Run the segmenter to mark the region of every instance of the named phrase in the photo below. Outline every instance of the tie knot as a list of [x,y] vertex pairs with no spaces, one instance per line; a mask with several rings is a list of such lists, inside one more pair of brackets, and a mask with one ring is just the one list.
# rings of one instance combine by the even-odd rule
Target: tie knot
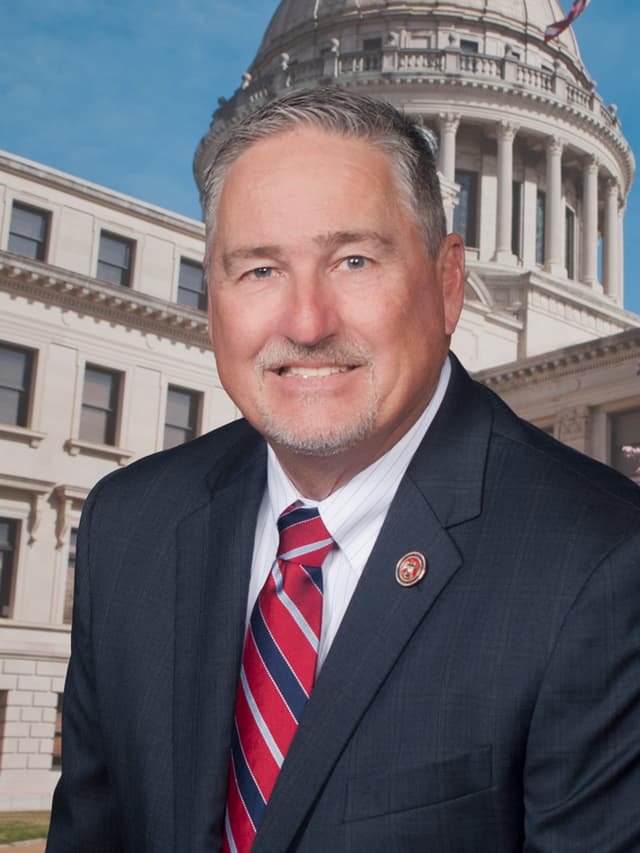
[[297,501],[283,511],[278,520],[278,528],[280,536],[277,558],[311,567],[321,567],[326,556],[333,547],[334,543],[321,518],[317,508],[303,506]]

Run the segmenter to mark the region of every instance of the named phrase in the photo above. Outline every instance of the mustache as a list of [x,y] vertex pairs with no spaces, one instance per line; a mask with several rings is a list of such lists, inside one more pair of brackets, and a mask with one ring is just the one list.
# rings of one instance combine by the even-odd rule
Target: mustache
[[301,345],[287,340],[271,342],[264,347],[257,356],[255,364],[260,371],[275,370],[292,363],[300,364],[321,362],[328,365],[340,365],[359,366],[371,364],[371,354],[367,348],[355,341],[342,341],[331,339],[325,339],[311,345]]

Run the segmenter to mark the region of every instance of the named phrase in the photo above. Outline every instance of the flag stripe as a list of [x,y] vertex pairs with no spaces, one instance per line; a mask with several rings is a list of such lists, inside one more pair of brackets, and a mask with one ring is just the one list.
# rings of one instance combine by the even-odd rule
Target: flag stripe
[[560,21],[551,24],[546,28],[544,36],[546,42],[556,37],[566,30],[584,11],[591,0],[574,0],[571,10],[565,18]]

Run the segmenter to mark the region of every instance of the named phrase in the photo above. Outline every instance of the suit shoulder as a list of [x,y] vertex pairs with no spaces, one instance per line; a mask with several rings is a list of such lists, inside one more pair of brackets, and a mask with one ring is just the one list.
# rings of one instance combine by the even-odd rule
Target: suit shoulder
[[124,468],[110,473],[100,480],[92,490],[91,497],[105,499],[112,497],[120,501],[163,488],[170,489],[173,494],[179,494],[184,488],[194,495],[222,463],[240,463],[252,456],[261,444],[261,438],[245,420],[241,419],[225,425],[184,444],[143,457]]

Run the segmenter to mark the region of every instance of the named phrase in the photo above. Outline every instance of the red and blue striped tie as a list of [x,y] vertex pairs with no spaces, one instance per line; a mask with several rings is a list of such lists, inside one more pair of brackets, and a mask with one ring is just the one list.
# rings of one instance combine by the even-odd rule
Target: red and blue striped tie
[[276,559],[254,607],[246,636],[237,695],[231,752],[223,853],[245,853],[250,850],[262,816],[314,683],[322,618],[322,563],[334,544],[316,509],[302,506],[297,502],[284,510],[278,521],[280,540]]

